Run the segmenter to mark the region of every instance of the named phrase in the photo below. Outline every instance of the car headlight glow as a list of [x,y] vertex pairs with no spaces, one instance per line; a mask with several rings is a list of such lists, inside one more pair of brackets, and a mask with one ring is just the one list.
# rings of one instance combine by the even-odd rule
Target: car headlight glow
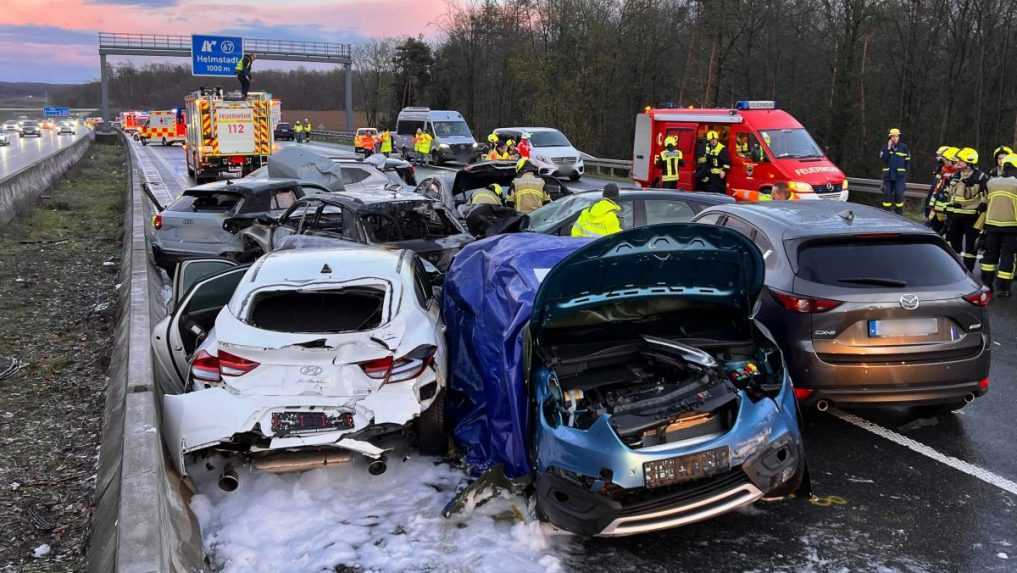
[[813,187],[809,184],[805,182],[797,181],[789,181],[788,184],[788,188],[792,191],[798,193],[814,193]]
[[449,144],[441,143],[438,147],[442,149],[447,149],[450,147]]

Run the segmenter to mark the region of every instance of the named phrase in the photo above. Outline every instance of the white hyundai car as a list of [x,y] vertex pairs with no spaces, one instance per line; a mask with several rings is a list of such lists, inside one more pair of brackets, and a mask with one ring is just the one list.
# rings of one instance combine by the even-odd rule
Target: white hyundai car
[[[448,443],[444,425],[445,347],[438,300],[433,293],[440,274],[412,252],[362,248],[276,250],[246,267],[221,259],[188,260],[180,264],[174,277],[173,312],[154,329],[152,343],[162,374],[165,393],[163,414],[165,442],[181,475],[187,475],[187,462],[208,454],[220,454],[265,471],[300,471],[366,456],[370,474],[384,473],[387,450],[376,443],[382,436],[412,435],[423,454],[444,454]],[[237,487],[236,477],[227,465],[219,484],[227,490]]]

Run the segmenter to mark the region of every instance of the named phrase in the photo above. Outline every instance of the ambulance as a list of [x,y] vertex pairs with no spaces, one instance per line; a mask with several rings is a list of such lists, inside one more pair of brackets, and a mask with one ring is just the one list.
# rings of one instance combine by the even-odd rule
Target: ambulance
[[176,143],[184,143],[186,139],[186,126],[184,109],[178,109],[151,111],[148,120],[138,131],[139,141],[145,146],[151,141],[161,142],[164,147]]
[[189,175],[199,183],[218,179],[222,173],[234,173],[244,176],[266,164],[273,148],[273,130],[271,124],[272,99],[270,94],[263,92],[250,92],[246,99],[225,94],[221,88],[199,90],[185,97],[185,106],[187,119],[185,153]]
[[632,178],[643,187],[660,187],[662,169],[656,165],[655,159],[664,148],[664,139],[674,137],[685,161],[679,173],[679,188],[686,191],[703,190],[701,185],[697,188],[696,173],[697,157],[702,157],[707,133],[714,130],[728,151],[731,167],[726,177],[727,193],[740,201],[767,200],[775,182],[785,183],[792,192],[795,199],[824,199],[846,201],[848,196],[848,181],[843,172],[827,158],[808,132],[791,114],[777,108],[774,101],[738,101],[734,109],[660,109],[648,107],[636,117],[632,167]]
[[271,125],[273,132],[277,124],[281,122],[281,100],[274,99],[272,100],[271,121]]
[[137,133],[140,128],[144,125],[148,118],[148,114],[146,112],[136,111],[127,111],[122,113],[121,122],[121,126],[124,131],[133,135],[135,139],[138,139]]

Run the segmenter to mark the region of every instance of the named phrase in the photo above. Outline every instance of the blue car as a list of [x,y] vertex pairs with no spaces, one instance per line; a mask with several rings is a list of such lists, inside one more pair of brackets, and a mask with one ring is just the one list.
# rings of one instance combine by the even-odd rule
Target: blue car
[[794,390],[778,347],[766,329],[751,317],[763,284],[764,264],[759,248],[733,230],[696,224],[665,224],[633,229],[593,241],[522,233],[497,237],[469,245],[458,255],[447,276],[444,310],[449,336],[453,434],[469,465],[481,471],[499,466],[511,478],[532,478],[538,515],[563,529],[587,536],[623,536],[671,528],[717,516],[764,498],[790,495],[808,482]]

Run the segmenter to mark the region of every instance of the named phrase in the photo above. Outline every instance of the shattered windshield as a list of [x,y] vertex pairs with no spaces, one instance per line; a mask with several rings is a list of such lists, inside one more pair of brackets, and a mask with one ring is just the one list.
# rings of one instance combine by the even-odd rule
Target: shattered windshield
[[762,131],[763,138],[776,158],[803,158],[824,157],[823,152],[804,128],[769,130]]
[[466,123],[462,121],[434,121],[433,126],[435,135],[440,138],[449,137],[460,137],[471,138],[472,135]]

